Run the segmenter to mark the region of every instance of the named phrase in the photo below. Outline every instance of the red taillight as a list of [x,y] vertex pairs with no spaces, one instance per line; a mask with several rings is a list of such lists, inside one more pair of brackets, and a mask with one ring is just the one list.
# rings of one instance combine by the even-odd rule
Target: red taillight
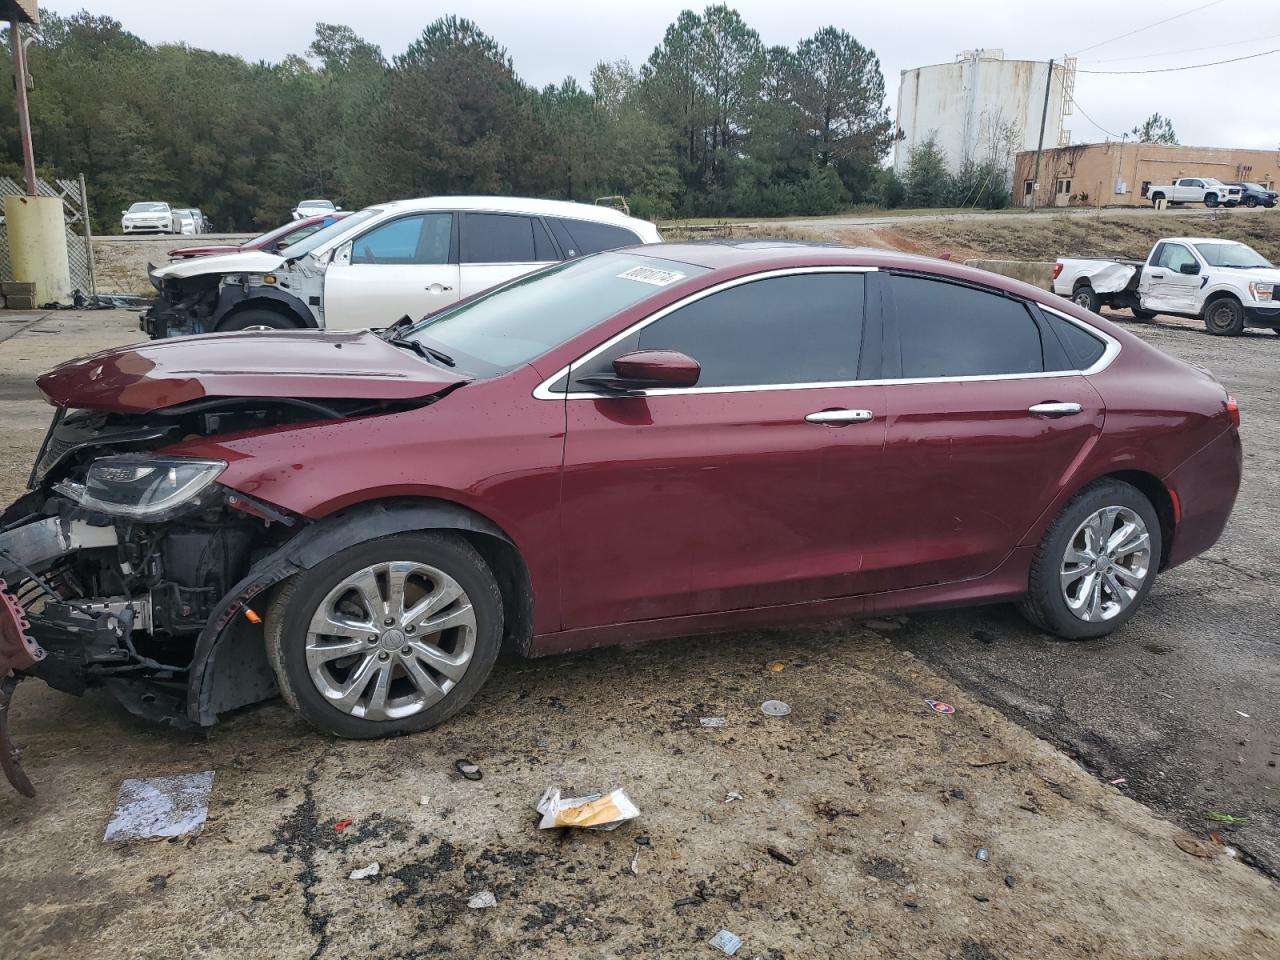
[[1056,280],[1059,276],[1063,269],[1063,265],[1060,261],[1054,264],[1052,275],[1052,279]]
[[1241,424],[1241,417],[1238,403],[1233,396],[1228,395],[1225,404],[1226,411],[1233,425],[1238,429]]

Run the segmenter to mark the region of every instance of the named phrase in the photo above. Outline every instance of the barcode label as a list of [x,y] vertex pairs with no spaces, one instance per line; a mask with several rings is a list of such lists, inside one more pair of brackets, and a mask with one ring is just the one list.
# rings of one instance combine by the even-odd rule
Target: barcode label
[[685,277],[683,273],[646,267],[634,267],[618,275],[618,277],[661,287],[669,285]]

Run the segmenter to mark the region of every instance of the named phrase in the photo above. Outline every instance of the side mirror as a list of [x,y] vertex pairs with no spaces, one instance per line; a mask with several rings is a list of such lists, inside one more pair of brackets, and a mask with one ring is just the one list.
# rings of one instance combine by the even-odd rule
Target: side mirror
[[580,382],[612,391],[625,393],[652,388],[677,387],[690,387],[696,385],[700,376],[700,366],[696,360],[678,351],[654,349],[635,351],[616,358],[613,363],[614,376],[603,375],[580,378]]
[[1179,272],[1182,274],[1195,276],[1200,274],[1200,268],[1198,264],[1193,262],[1183,262],[1179,268]]

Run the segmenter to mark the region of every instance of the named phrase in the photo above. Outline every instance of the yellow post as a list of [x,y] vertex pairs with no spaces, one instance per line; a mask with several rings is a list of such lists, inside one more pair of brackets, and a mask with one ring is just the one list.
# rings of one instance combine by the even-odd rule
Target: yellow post
[[3,198],[13,279],[34,284],[33,303],[37,306],[50,302],[68,302],[71,298],[71,286],[62,199],[54,197],[11,196]]

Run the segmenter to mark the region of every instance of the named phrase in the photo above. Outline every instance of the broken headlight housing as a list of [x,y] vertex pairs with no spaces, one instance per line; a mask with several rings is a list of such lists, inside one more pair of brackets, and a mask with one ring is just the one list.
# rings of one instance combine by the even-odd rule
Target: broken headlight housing
[[55,485],[54,490],[84,507],[105,514],[152,521],[166,519],[181,511],[199,498],[228,465],[224,461],[177,457],[152,457],[119,456],[98,459],[89,466],[83,483],[66,480]]

